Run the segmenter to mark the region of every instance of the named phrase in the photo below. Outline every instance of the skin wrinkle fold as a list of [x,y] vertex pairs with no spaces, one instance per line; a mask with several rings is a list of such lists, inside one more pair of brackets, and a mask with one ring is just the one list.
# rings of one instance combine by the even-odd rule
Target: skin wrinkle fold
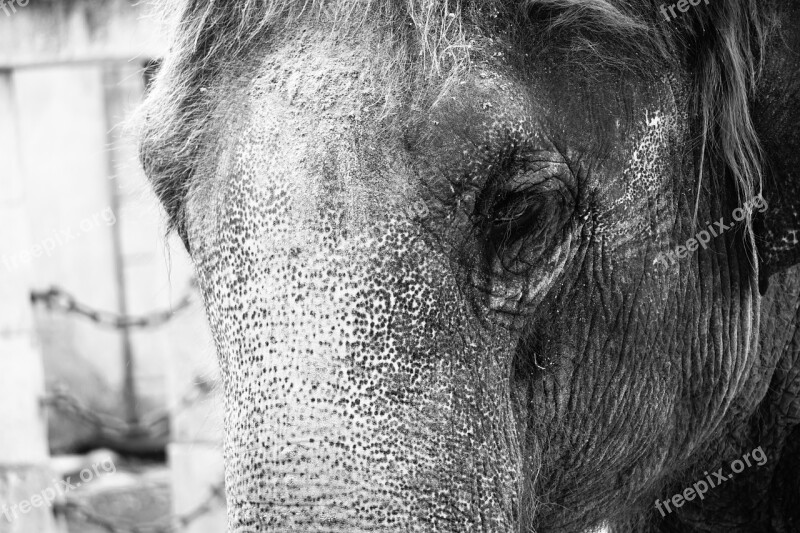
[[[551,56],[528,55],[523,31],[499,10],[497,26],[459,26],[474,69],[458,69],[458,53],[437,77],[415,55],[413,22],[401,50],[390,48],[367,11],[355,39],[304,21],[289,10],[286,33],[259,35],[275,21],[264,19],[247,41],[250,60],[214,71],[216,60],[237,55],[238,35],[226,44],[216,34],[233,21],[250,30],[254,9],[237,14],[204,2],[203,21],[189,21],[206,74],[196,72],[186,86],[208,85],[207,103],[225,97],[205,123],[167,107],[177,127],[159,121],[145,145],[146,164],[177,227],[186,225],[225,379],[227,475],[231,530],[428,531],[584,530],[607,521],[621,531],[678,530],[715,521],[687,507],[660,522],[650,520],[650,499],[715,463],[737,445],[723,433],[735,420],[744,425],[766,391],[751,398],[761,303],[740,235],[724,234],[705,251],[663,273],[651,263],[655,252],[691,234],[696,182],[693,158],[675,148],[692,137],[692,81],[684,66],[651,78],[632,69],[621,83],[612,61],[598,61],[591,84],[584,83],[586,51],[577,45],[597,41],[600,58],[613,36],[581,24],[573,0],[532,1],[531,25],[555,20]],[[479,164],[503,168],[507,145],[506,127],[534,143],[555,144],[575,177],[583,214],[559,243],[545,232],[539,249],[509,242],[494,247],[493,253],[530,251],[529,269],[513,274],[476,255],[486,237],[474,228],[475,200],[453,185],[478,157],[458,148],[490,146]],[[642,40],[616,49],[629,65],[636,51],[653,60],[662,51],[701,45],[689,42],[655,43],[636,32],[649,21],[634,3],[605,2],[602,29],[621,11],[635,23],[627,29]],[[716,67],[757,60],[739,55],[745,5],[720,5],[699,16],[727,21]],[[702,216],[729,211],[736,203],[731,192],[743,175],[704,181]],[[703,104],[733,123],[744,117],[728,113],[736,98],[705,94]],[[517,363],[531,374],[513,378],[529,399],[514,402],[510,376]],[[735,492],[715,492],[715,508],[737,511]],[[387,59],[419,71],[420,76],[373,65]],[[189,156],[171,157],[172,138],[193,147]],[[405,208],[414,200],[426,205],[426,216],[408,216]],[[495,176],[481,170],[473,188],[479,194]],[[495,312],[505,304],[517,320],[504,324]],[[575,48],[559,48],[577,25]],[[295,505],[315,508],[307,517],[291,511]],[[662,203],[661,192],[674,189],[682,194]],[[537,365],[537,350],[558,363]],[[458,3],[453,20],[471,21]],[[527,333],[531,352],[517,351]],[[430,136],[406,135],[428,127]],[[183,138],[181,127],[200,131]]]

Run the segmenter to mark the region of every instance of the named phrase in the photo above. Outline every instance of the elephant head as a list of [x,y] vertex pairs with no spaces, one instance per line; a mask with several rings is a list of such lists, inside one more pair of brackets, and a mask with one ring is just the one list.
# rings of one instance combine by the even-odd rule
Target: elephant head
[[[181,7],[174,43],[146,105],[141,160],[195,263],[223,375],[226,422],[225,455],[230,531],[419,531],[464,532],[632,530],[697,531],[791,523],[798,507],[772,513],[768,497],[796,414],[791,334],[799,289],[792,246],[783,237],[796,221],[796,199],[781,196],[780,183],[795,183],[775,170],[792,171],[798,141],[797,70],[777,72],[791,60],[796,8],[753,1],[678,3],[682,18],[665,21],[657,3],[615,0],[437,1],[305,3],[294,0],[192,0]],[[763,443],[767,465],[664,517],[653,505],[719,464]],[[763,496],[760,504],[742,505],[752,493]]]

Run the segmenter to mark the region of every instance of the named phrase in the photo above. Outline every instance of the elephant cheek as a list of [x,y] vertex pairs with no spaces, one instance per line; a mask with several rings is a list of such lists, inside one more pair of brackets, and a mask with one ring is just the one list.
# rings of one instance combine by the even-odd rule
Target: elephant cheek
[[381,230],[367,234],[334,235],[330,221],[288,225],[263,207],[269,195],[260,196],[256,187],[241,187],[235,212],[222,211],[223,224],[196,247],[196,260],[225,381],[226,425],[226,477],[231,531],[269,530],[274,531],[509,531],[515,529],[520,468],[509,393],[507,357],[485,341],[460,298],[450,271],[403,219],[375,223]]

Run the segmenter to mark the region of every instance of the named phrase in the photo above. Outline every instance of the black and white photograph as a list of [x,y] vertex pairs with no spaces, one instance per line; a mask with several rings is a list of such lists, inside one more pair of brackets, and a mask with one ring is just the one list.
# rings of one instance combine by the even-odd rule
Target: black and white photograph
[[0,0],[0,533],[800,533],[800,4],[799,0]]

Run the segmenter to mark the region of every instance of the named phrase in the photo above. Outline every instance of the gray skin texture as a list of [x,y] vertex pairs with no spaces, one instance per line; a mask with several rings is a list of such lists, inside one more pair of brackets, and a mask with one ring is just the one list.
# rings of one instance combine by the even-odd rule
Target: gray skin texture
[[[555,58],[523,68],[478,34],[473,37],[483,52],[427,106],[413,106],[396,94],[393,109],[379,106],[396,80],[381,65],[380,45],[367,30],[356,39],[331,39],[325,29],[311,25],[275,44],[259,64],[254,81],[232,90],[213,165],[194,178],[187,206],[187,232],[223,370],[226,423],[225,455],[230,531],[427,532],[577,531],[607,523],[614,531],[794,531],[798,516],[796,315],[800,283],[796,269],[775,268],[764,296],[759,293],[759,272],[739,225],[671,266],[656,261],[656,254],[682,244],[713,220],[729,221],[740,200],[726,184],[706,183],[699,208],[699,228],[692,225],[697,176],[689,146],[687,81],[678,74],[644,78],[585,72]],[[768,459],[662,518],[653,506],[760,445]],[[797,100],[783,98],[786,138],[797,138]],[[781,58],[770,64],[773,83],[795,84]],[[769,130],[775,109],[762,100],[756,125]],[[418,115],[402,127],[392,127],[392,109]],[[767,156],[780,161],[790,153],[777,137]],[[782,195],[774,187],[764,193],[771,203]]]

